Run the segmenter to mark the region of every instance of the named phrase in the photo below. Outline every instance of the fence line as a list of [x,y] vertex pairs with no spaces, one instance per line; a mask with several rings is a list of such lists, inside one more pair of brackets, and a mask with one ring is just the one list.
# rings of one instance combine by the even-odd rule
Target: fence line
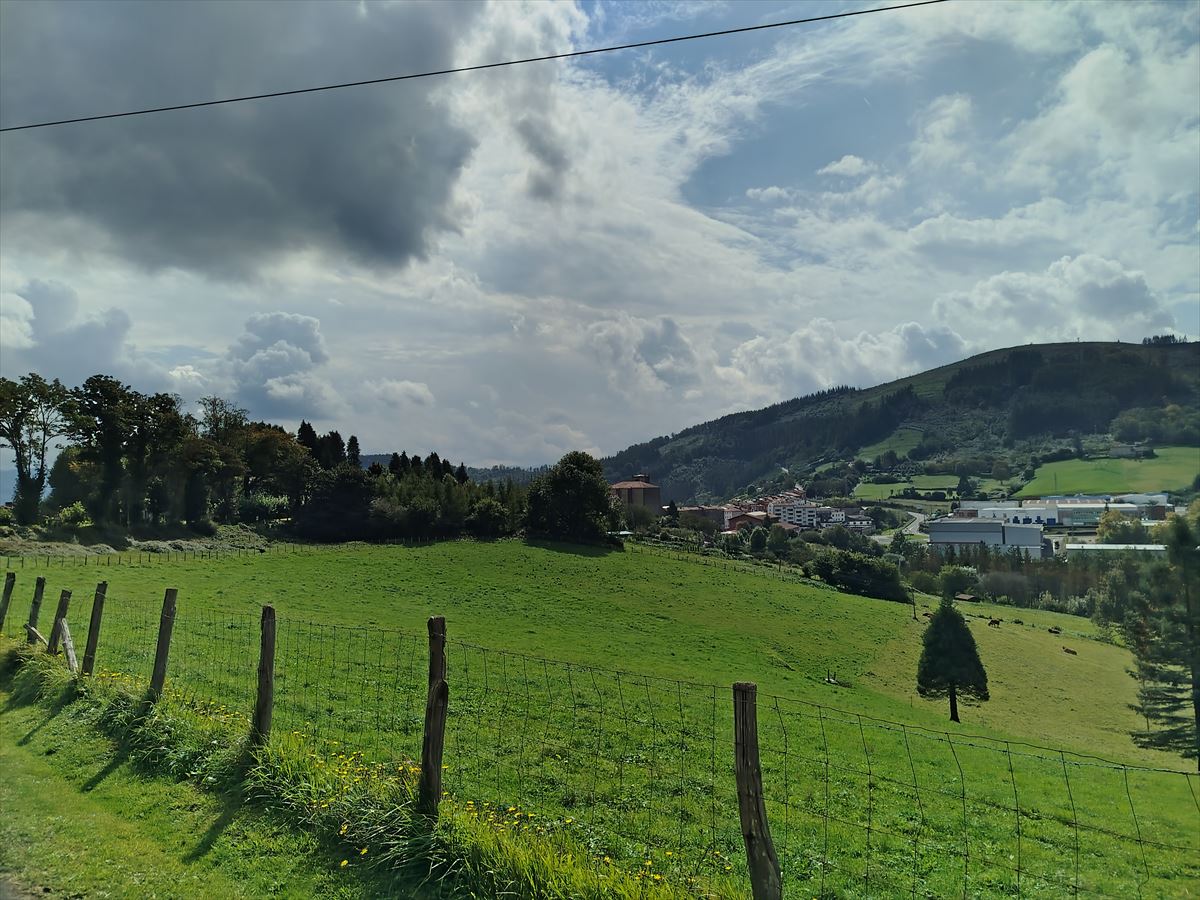
[[[736,705],[728,687],[578,664],[456,640],[444,640],[444,676],[428,671],[429,637],[413,631],[269,616],[274,630],[269,664],[264,617],[214,612],[181,599],[172,612],[155,597],[113,597],[102,582],[96,589],[91,622],[80,598],[75,601],[75,639],[89,646],[96,677],[140,693],[150,687],[151,671],[161,669],[163,701],[193,711],[218,734],[276,733],[316,762],[357,779],[420,771],[425,780],[424,809],[448,804],[449,813],[575,848],[591,860],[597,879],[611,870],[677,886],[698,896],[710,892],[774,897],[769,855],[756,858],[745,822],[756,822],[753,847],[773,843],[781,891],[899,895],[1121,896],[1163,894],[1200,875],[1200,805],[1192,773],[1119,762],[1044,746],[896,722],[794,698],[758,692],[753,723],[760,789],[734,771]],[[450,685],[437,747],[429,743],[436,684]],[[755,792],[762,800],[739,825],[738,808]],[[21,579],[9,606],[29,597]],[[0,628],[17,632],[15,610]]]
[[311,552],[313,545],[276,542],[260,548],[168,549],[116,551],[104,553],[52,554],[39,553],[3,555],[5,569],[9,571],[25,569],[101,568],[115,566],[148,565],[160,563],[258,556],[264,554],[295,554]]

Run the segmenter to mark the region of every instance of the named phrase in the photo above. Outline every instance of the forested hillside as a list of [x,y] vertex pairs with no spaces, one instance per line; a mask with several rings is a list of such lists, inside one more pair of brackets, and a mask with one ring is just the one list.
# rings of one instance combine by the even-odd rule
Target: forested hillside
[[604,460],[606,475],[614,479],[643,471],[663,487],[663,498],[702,502],[726,498],[744,489],[793,482],[859,459],[859,469],[878,461],[882,469],[934,471],[988,478],[997,467],[1019,473],[1032,464],[1031,459],[1082,451],[1085,440],[1093,446],[1144,441],[1200,447],[1200,344],[1155,339],[1144,344],[1088,343],[1034,345],[993,351],[871,389],[835,388],[754,411],[737,413],[633,446]]

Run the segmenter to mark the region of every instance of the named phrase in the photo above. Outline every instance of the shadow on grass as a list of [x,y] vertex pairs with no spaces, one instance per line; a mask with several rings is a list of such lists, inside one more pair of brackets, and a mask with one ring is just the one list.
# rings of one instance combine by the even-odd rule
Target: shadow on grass
[[615,552],[623,552],[623,548],[619,545],[606,543],[600,544],[588,544],[561,542],[540,538],[527,538],[525,542],[527,546],[569,555],[594,558],[604,557]]
[[181,858],[184,863],[189,864],[194,863],[210,852],[216,842],[225,831],[245,805],[245,801],[241,796],[233,795],[223,795],[221,812],[208,828],[198,843]]
[[131,753],[128,745],[123,743],[117,747],[113,756],[108,763],[86,781],[80,788],[81,792],[86,793],[93,791],[118,769],[129,761]]

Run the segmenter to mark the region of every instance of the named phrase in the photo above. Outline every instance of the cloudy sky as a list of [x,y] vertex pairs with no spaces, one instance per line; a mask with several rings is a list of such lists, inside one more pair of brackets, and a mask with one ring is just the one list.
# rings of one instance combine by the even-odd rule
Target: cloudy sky
[[[615,54],[206,109],[0,134],[0,371],[12,378],[32,369],[74,384],[97,371],[116,375],[144,391],[169,390],[191,400],[213,392],[293,428],[301,417],[360,436],[365,451],[432,450],[476,464],[550,462],[572,447],[605,453],[701,421],[837,384],[870,385],[991,348],[1044,340],[1136,340],[1156,332],[1200,333],[1200,5],[1193,3],[955,3]],[[4,3],[0,8],[0,126],[494,61],[865,8],[855,3],[682,3]]]

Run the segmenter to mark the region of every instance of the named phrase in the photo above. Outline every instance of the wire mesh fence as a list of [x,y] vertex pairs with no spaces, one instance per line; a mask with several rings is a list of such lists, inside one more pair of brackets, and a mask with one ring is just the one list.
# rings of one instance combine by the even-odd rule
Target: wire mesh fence
[[255,557],[265,554],[296,554],[317,552],[312,545],[276,542],[258,547],[174,547],[168,544],[150,549],[135,549],[122,551],[66,553],[55,554],[35,553],[2,555],[5,571],[86,568],[101,569],[116,566],[146,566],[177,562],[225,559],[243,557]]
[[741,841],[736,817],[728,814],[737,807],[729,753],[730,728],[727,693],[716,686],[594,668],[452,641],[447,646],[451,714],[447,724],[445,786],[458,803],[475,807],[469,812],[492,818],[496,829],[527,828],[541,834],[568,835],[593,859],[599,874],[614,867],[647,879],[686,884],[723,879],[738,881],[745,873],[732,863]]
[[[1127,765],[1050,748],[907,725],[781,696],[758,695],[757,722],[764,801],[785,894],[817,896],[893,896],[1144,897],[1181,896],[1200,882],[1200,779],[1189,773]],[[449,698],[442,785],[451,811],[495,829],[559,843],[591,861],[597,884],[616,871],[700,897],[749,894],[733,756],[733,705],[729,687],[586,666],[453,640],[446,644]],[[429,648],[424,634],[359,625],[318,623],[280,616],[274,658],[274,728],[316,760],[356,759],[349,775],[415,770],[425,725]],[[246,734],[255,700],[260,633],[257,613],[217,613],[181,598],[175,615],[164,701],[193,711],[232,737]],[[94,675],[138,693],[148,686],[163,609],[162,597],[106,596]],[[76,646],[88,643],[91,591],[78,591],[70,615]],[[12,636],[26,605],[17,597],[3,631]],[[47,584],[43,625],[51,614],[57,585]]]
[[1200,880],[1200,806],[1196,806],[1195,777],[1187,773],[1125,766],[1045,748],[918,728],[780,697],[760,698],[763,769],[772,826],[778,830],[785,884],[819,893],[829,888],[887,896],[1171,896],[1180,885]]

